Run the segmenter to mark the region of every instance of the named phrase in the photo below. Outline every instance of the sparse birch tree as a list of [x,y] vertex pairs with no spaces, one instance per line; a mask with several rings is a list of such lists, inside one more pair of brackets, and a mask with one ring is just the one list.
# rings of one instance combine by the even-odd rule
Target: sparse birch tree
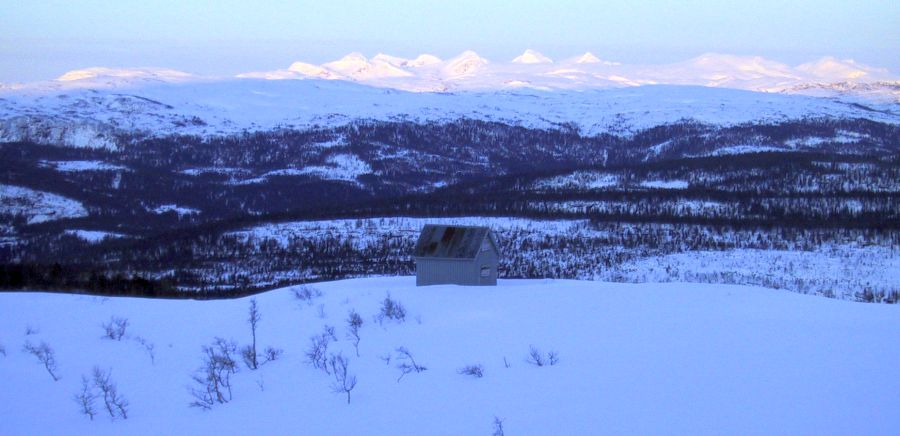
[[418,373],[427,370],[426,366],[419,365],[415,360],[409,351],[409,350],[404,347],[400,347],[396,349],[398,355],[396,359],[401,362],[396,367],[401,370],[401,374],[396,381],[399,382],[405,375],[413,372]]
[[349,330],[347,336],[352,342],[354,346],[357,358],[359,356],[359,351],[358,347],[360,340],[359,331],[363,323],[363,319],[355,310],[351,309],[349,313],[347,322]]
[[75,402],[79,405],[79,409],[81,413],[87,416],[92,420],[96,414],[95,403],[97,396],[94,392],[90,381],[86,376],[82,376],[82,385],[81,389],[74,397]]
[[191,379],[196,383],[189,390],[194,399],[190,406],[210,409],[215,403],[226,403],[232,399],[231,376],[237,372],[237,362],[233,359],[237,347],[235,343],[221,338],[216,338],[213,344],[203,347],[203,365]]
[[53,350],[45,341],[36,346],[27,341],[26,340],[23,350],[28,353],[34,355],[43,365],[54,381],[58,381],[59,377],[56,375],[57,365],[55,358],[55,354]]
[[351,392],[355,387],[357,382],[356,376],[348,373],[349,359],[344,357],[340,352],[336,355],[332,354],[329,363],[331,367],[331,371],[336,380],[332,384],[332,390],[336,393],[346,393],[347,403],[350,404]]
[[244,357],[249,368],[253,370],[257,369],[259,365],[258,363],[257,342],[256,333],[258,324],[261,319],[256,300],[254,297],[250,302],[248,321],[251,327],[252,340],[252,344],[249,348],[244,350]]
[[116,384],[111,379],[111,370],[103,370],[99,367],[95,366],[92,373],[94,386],[99,389],[103,399],[105,408],[113,420],[120,416],[123,419],[127,419],[127,408],[129,404],[127,400],[121,395],[118,392]]
[[109,321],[102,324],[102,328],[104,329],[104,334],[103,338],[114,340],[121,340],[125,336],[126,330],[130,323],[127,318],[111,317]]

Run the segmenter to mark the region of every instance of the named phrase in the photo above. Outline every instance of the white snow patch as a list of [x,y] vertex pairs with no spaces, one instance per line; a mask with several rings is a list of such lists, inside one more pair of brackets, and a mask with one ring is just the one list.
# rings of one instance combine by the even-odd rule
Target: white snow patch
[[95,243],[100,242],[108,238],[117,238],[126,237],[126,235],[110,232],[90,230],[73,229],[71,230],[66,230],[65,233],[72,235],[91,243]]
[[640,182],[640,186],[647,188],[656,189],[687,189],[689,185],[688,181],[682,180],[649,180]]
[[60,195],[13,185],[0,184],[0,213],[10,215],[20,215],[26,217],[27,223],[32,224],[61,219],[75,218],[87,216],[88,212],[80,202]]
[[710,153],[703,154],[700,156],[717,156],[732,155],[753,153],[772,152],[785,152],[790,150],[773,146],[765,145],[734,145],[718,148]]
[[373,173],[371,167],[364,161],[354,154],[337,154],[326,157],[326,165],[312,165],[301,168],[289,168],[270,171],[258,177],[238,181],[233,184],[241,185],[263,183],[268,177],[283,176],[310,176],[325,180],[330,180],[351,182],[359,184],[356,179],[361,175]]
[[248,170],[243,168],[225,167],[204,167],[200,168],[192,168],[179,171],[183,174],[193,176],[198,176],[206,174],[240,175],[248,173]]
[[171,212],[175,212],[178,216],[182,216],[201,213],[202,212],[198,209],[180,206],[176,204],[164,204],[156,207],[150,210],[155,213],[160,214]]
[[101,171],[125,171],[129,170],[127,167],[96,160],[78,160],[76,161],[42,161],[39,163],[43,166],[53,168],[61,172]]
[[618,175],[593,171],[577,171],[572,173],[538,180],[534,184],[534,188],[541,189],[566,189],[570,188],[593,189],[599,189],[616,186],[620,183],[620,178]]

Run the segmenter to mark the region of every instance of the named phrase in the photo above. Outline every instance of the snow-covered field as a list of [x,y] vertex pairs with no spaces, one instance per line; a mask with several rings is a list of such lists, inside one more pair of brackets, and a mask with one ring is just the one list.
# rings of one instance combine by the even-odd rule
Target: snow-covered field
[[[454,225],[487,225],[498,235],[504,253],[500,270],[530,264],[543,274],[552,274],[554,269],[570,267],[573,278],[635,283],[654,282],[690,282],[756,285],[802,293],[854,300],[858,292],[869,291],[887,295],[900,292],[900,252],[889,241],[877,242],[851,239],[805,247],[803,240],[773,240],[766,234],[713,233],[709,228],[694,227],[697,234],[687,237],[670,224],[648,227],[626,224],[594,226],[587,220],[540,220],[506,217],[464,217],[442,218],[383,217],[379,218],[288,222],[259,225],[229,234],[258,251],[273,243],[281,247],[302,246],[306,243],[336,237],[358,251],[401,242],[413,246],[422,227],[427,223]],[[669,238],[674,246],[650,248],[640,244],[624,247],[623,238]],[[685,211],[703,212],[721,207],[717,202],[683,202],[680,206]],[[302,269],[293,268],[288,271],[275,272],[272,280],[301,280]],[[601,262],[602,254],[617,253],[622,263],[607,265]],[[707,242],[703,247],[689,248],[699,238]],[[571,202],[570,206],[586,208],[588,203]],[[522,271],[508,270],[511,275]],[[586,244],[578,249],[576,242]]]
[[[499,287],[415,286],[412,277],[362,279],[316,284],[322,295],[308,303],[297,300],[289,287],[256,296],[262,317],[258,332],[260,348],[270,345],[284,349],[283,357],[252,372],[242,364],[233,378],[233,400],[206,411],[189,407],[191,376],[201,363],[201,347],[219,337],[249,344],[248,299],[220,301],[175,301],[33,293],[0,293],[0,379],[5,381],[0,393],[0,435],[65,434],[493,434],[495,417],[501,418],[506,434],[897,434],[900,430],[894,405],[900,400],[900,381],[892,376],[900,362],[900,319],[897,306],[861,304],[744,286],[677,284],[618,284],[595,282],[528,280],[501,281]],[[311,336],[322,334],[325,325],[335,327],[336,340],[328,349],[350,357],[350,371],[359,380],[348,405],[345,396],[330,392],[331,377],[305,362]],[[109,370],[119,392],[129,403],[127,420],[110,420],[99,398],[94,422],[81,414],[73,398],[94,366]],[[47,343],[55,353],[59,381],[54,381],[34,356],[21,351],[25,343]],[[406,307],[407,321],[377,323],[373,319],[387,293]],[[406,347],[426,372],[408,374],[398,382],[398,347]],[[363,317],[358,358],[347,336],[347,313],[353,308]],[[557,365],[538,367],[524,362],[530,346],[559,353]],[[103,338],[102,324],[115,316],[131,321],[121,342]],[[459,375],[460,367],[481,364],[484,378]],[[153,345],[154,360],[138,341]]]
[[621,265],[618,270],[598,275],[598,279],[639,283],[646,282],[685,282],[753,284],[773,288],[784,288],[795,292],[823,295],[835,298],[853,300],[858,292],[868,291],[888,294],[900,290],[900,253],[895,249],[884,247],[826,246],[815,252],[800,251],[743,249],[722,251],[697,251],[671,254],[634,260]]
[[88,212],[80,202],[57,194],[29,189],[24,187],[0,184],[0,213],[12,215],[20,215],[26,218],[28,224],[32,224],[59,219],[74,218],[87,216]]

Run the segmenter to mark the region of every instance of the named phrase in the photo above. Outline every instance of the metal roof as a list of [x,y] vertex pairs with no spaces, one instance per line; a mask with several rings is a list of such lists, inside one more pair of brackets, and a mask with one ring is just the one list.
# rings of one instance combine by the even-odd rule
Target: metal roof
[[414,257],[448,258],[463,259],[474,259],[479,252],[482,242],[490,233],[490,228],[481,226],[454,226],[430,224],[426,224],[421,232],[414,251]]

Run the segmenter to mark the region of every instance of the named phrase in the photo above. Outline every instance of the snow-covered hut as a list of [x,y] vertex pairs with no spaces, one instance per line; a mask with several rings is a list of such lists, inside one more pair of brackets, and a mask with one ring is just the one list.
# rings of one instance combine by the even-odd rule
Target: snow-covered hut
[[493,233],[488,227],[472,226],[455,226],[426,224],[419,237],[414,252],[414,258],[416,265],[416,286],[443,284],[474,285],[496,285],[499,258],[500,254],[499,245]]

